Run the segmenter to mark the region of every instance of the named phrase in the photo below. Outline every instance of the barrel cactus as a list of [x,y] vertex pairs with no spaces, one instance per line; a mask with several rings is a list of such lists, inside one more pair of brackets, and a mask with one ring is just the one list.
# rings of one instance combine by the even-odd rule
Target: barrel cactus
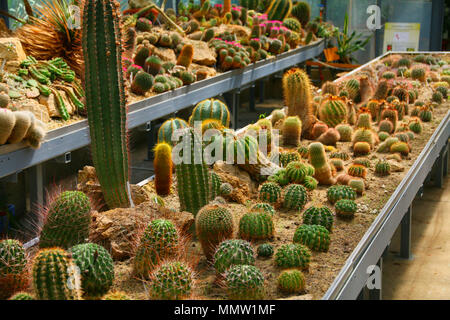
[[313,205],[304,211],[303,216],[303,223],[307,225],[319,225],[325,227],[328,231],[332,230],[334,219],[332,211],[328,207],[324,206],[317,206]]
[[365,178],[367,174],[367,169],[364,165],[360,164],[353,164],[348,167],[347,172],[350,176]]
[[269,239],[273,236],[274,230],[274,224],[271,215],[267,213],[263,212],[248,212],[241,217],[239,224],[239,236],[244,239],[252,241],[257,240]]
[[351,126],[347,124],[340,124],[335,127],[337,131],[338,131],[340,135],[340,140],[338,141],[345,142],[350,142],[352,138],[353,132],[353,130]]
[[332,96],[323,100],[320,106],[318,111],[319,119],[324,122],[329,126],[334,127],[341,123],[345,121],[347,117],[347,111],[348,113],[347,106],[345,100],[339,97]]
[[289,268],[293,268],[308,269],[311,257],[311,253],[309,249],[305,246],[301,244],[283,244],[277,251],[275,255],[275,262],[278,267],[285,269]]
[[189,125],[194,126],[194,121],[202,121],[208,119],[215,119],[220,120],[224,127],[229,127],[230,123],[230,113],[227,106],[222,101],[215,99],[207,99],[198,103],[195,107],[189,120]]
[[342,199],[337,201],[335,205],[336,213],[339,217],[348,218],[349,218],[353,217],[357,209],[357,205],[356,204],[353,200],[349,199]]
[[262,201],[277,205],[281,200],[281,189],[279,185],[275,183],[271,182],[267,182],[262,185],[260,190],[259,193],[259,199]]
[[108,292],[113,283],[114,277],[114,266],[112,258],[108,251],[103,247],[93,243],[88,243],[84,244],[80,244],[73,247],[69,250],[75,263],[79,267],[81,274],[81,287],[85,295],[91,298],[97,298],[102,296]]
[[150,293],[152,298],[162,300],[179,300],[189,298],[193,289],[194,281],[194,276],[193,272],[189,266],[183,262],[179,261],[170,262],[164,263],[158,267],[152,275],[150,283]]
[[294,233],[293,242],[302,244],[307,246],[311,249],[317,251],[321,251],[325,252],[328,251],[330,240],[329,231],[324,227],[320,225],[311,225],[305,224],[298,227]]
[[391,167],[388,161],[378,161],[375,166],[375,172],[380,175],[385,176],[390,174]]
[[416,117],[414,117],[410,119],[409,125],[409,129],[416,134],[420,134],[423,130],[423,128],[422,123],[420,119]]
[[330,202],[333,203],[337,202],[339,200],[343,199],[347,199],[354,200],[356,197],[356,192],[351,188],[347,186],[341,185],[337,185],[335,186],[331,186],[327,191],[327,197]]
[[11,239],[6,239],[1,241],[0,242],[0,299],[6,299],[16,292],[26,289],[28,281],[27,260],[25,249],[19,241]]
[[175,131],[179,129],[187,128],[188,126],[187,122],[182,119],[178,118],[172,118],[168,120],[167,120],[163,123],[158,131],[158,138],[157,142],[160,143],[165,142],[173,146],[175,145],[175,141],[172,141],[172,137]]
[[272,256],[274,252],[273,246],[269,243],[264,243],[266,244],[261,244],[257,249],[257,253],[258,257],[260,257],[267,258]]
[[272,216],[275,214],[275,210],[273,207],[273,206],[268,203],[257,203],[251,207],[250,211],[255,212],[263,212],[267,213]]
[[265,294],[264,277],[261,271],[253,265],[234,265],[227,270],[224,275],[225,281],[225,289],[229,299],[238,300],[242,300],[263,299]]
[[77,244],[83,243],[88,238],[89,234],[90,215],[91,207],[89,198],[83,193],[78,191],[67,191],[60,194],[49,206],[45,222],[42,228],[39,245],[41,248],[52,247],[59,247],[67,249]]
[[300,184],[298,183],[303,183],[304,180],[306,176],[308,176],[307,165],[300,161],[294,161],[289,164],[286,168],[286,173],[288,178],[290,182]]
[[286,294],[299,294],[305,290],[305,278],[302,272],[298,270],[294,269],[284,270],[280,275],[277,280],[277,285],[280,291]]
[[318,184],[318,182],[314,177],[310,176],[306,176],[303,182],[304,187],[309,190],[315,190],[317,188]]
[[365,189],[365,184],[364,180],[356,178],[357,179],[352,179],[348,182],[348,186],[355,190],[357,194],[361,195],[364,193]]
[[309,5],[306,1],[300,1],[296,3],[295,4],[292,9],[292,16],[296,17],[301,23],[302,26],[306,26],[310,19],[311,13],[311,9]]
[[285,190],[284,191],[284,207],[288,209],[295,210],[300,210],[303,208],[307,201],[307,194],[306,189],[302,185],[296,184],[292,184],[288,186],[287,186]]
[[234,265],[253,265],[255,262],[255,253],[250,243],[244,240],[238,239],[230,239],[222,242],[217,249],[214,255],[214,267],[217,273],[217,274],[221,274],[229,268]]

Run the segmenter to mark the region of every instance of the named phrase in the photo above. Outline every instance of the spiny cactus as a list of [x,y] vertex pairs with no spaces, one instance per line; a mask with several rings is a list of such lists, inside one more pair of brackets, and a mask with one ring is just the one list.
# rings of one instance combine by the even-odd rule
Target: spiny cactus
[[11,239],[7,239],[0,241],[0,299],[6,299],[16,292],[26,289],[28,280],[27,263],[26,253],[24,247],[19,241]]
[[302,185],[296,184],[292,184],[288,186],[287,186],[285,190],[284,191],[284,207],[288,209],[295,210],[300,210],[303,208],[307,201],[307,194],[306,190]]
[[211,260],[218,244],[224,240],[232,237],[233,231],[233,218],[229,210],[224,207],[216,205],[209,205],[202,208],[197,215],[195,224],[197,236],[200,242],[204,253],[209,261]]
[[383,119],[385,120],[380,121],[379,126],[379,131],[381,132],[385,132],[389,133],[389,134],[394,132],[394,126],[391,120],[387,119]]
[[391,166],[390,166],[389,162],[385,161],[378,161],[375,166],[375,172],[380,175],[389,175],[390,173]]
[[60,194],[49,206],[45,222],[41,232],[39,245],[41,248],[50,247],[60,247],[66,249],[83,242],[88,238],[89,234],[90,215],[91,207],[89,198],[84,193],[77,191],[67,191]]
[[302,136],[308,136],[314,123],[314,119],[312,107],[311,84],[308,75],[302,70],[298,68],[293,68],[285,73],[282,80],[283,91],[283,95],[285,103],[288,108],[288,116],[299,116],[302,126]]
[[149,56],[145,61],[144,70],[150,74],[154,76],[156,76],[161,73],[163,63],[161,59],[157,56],[155,55],[151,55],[153,56]]
[[185,67],[186,69],[189,68],[189,67],[192,62],[194,51],[194,49],[192,45],[190,44],[185,44],[182,48],[182,49],[177,59],[177,65],[180,65]]
[[188,126],[187,122],[182,119],[178,118],[172,118],[167,120],[163,123],[158,131],[158,141],[156,142],[160,143],[165,142],[174,147],[175,143],[172,139],[173,134],[176,130],[181,129],[189,127]]
[[164,263],[158,267],[152,275],[150,285],[150,293],[153,299],[168,300],[179,300],[189,298],[194,285],[194,274],[190,267],[181,261],[170,262]]
[[329,129],[328,125],[322,122],[316,122],[313,127],[311,133],[311,134],[314,139],[316,139],[319,137]]
[[154,150],[154,160],[155,182],[155,188],[158,195],[164,196],[170,194],[170,190],[172,182],[172,173],[173,169],[172,156],[172,147],[167,143],[163,142],[157,144]]
[[284,120],[286,116],[283,110],[277,109],[276,109],[272,111],[271,115],[271,119],[272,125],[275,125],[278,121],[283,120]]
[[337,171],[340,171],[344,169],[344,163],[342,159],[337,158],[334,158],[330,159],[330,162],[334,167]]
[[309,159],[311,163],[315,170],[314,176],[320,184],[334,184],[335,180],[333,179],[332,170],[327,158],[323,144],[319,142],[315,142],[310,144],[309,149]]
[[264,277],[261,271],[257,268],[251,265],[234,265],[226,271],[224,276],[225,280],[225,289],[229,299],[238,300],[242,300],[263,299],[265,295]]
[[388,71],[387,71],[383,73],[382,76],[383,79],[392,80],[390,79],[395,79],[396,76],[394,72]]
[[302,26],[306,26],[309,22],[311,13],[311,9],[308,3],[304,1],[299,1],[301,2],[296,3],[292,9],[292,15],[297,18],[300,22]]
[[341,159],[345,161],[350,159],[350,158],[349,154],[343,151],[339,151],[337,152],[333,152],[330,154],[330,158],[336,158]]
[[386,99],[387,95],[388,97],[389,88],[389,84],[387,80],[384,79],[379,81],[373,97],[373,99],[378,100],[378,101]]
[[283,124],[282,133],[283,143],[284,145],[297,146],[300,144],[300,140],[302,131],[302,123],[298,116],[290,116],[285,119]]
[[299,153],[298,152],[294,150],[295,151],[284,151],[279,154],[279,161],[282,167],[287,167],[289,163],[296,161],[299,161],[301,157]]
[[353,200],[349,199],[342,199],[337,201],[335,205],[336,213],[339,216],[345,218],[349,218],[353,217],[357,209],[357,205],[356,204]]
[[303,183],[304,187],[309,190],[314,190],[316,189],[318,185],[318,181],[313,177],[309,176],[306,176]]
[[419,117],[421,121],[426,122],[430,122],[432,119],[433,118],[431,109],[430,108],[430,107],[425,106],[420,108]]
[[296,230],[294,234],[293,241],[295,243],[300,243],[307,246],[311,249],[317,251],[321,251],[325,252],[328,251],[330,240],[329,231],[324,227],[320,225],[311,225],[306,224],[299,226]]
[[367,142],[356,142],[353,147],[354,153],[355,156],[362,155],[366,155],[370,153],[371,149],[371,147],[369,143]]
[[377,152],[383,153],[384,152],[389,152],[391,146],[396,143],[399,142],[399,139],[395,137],[388,137],[384,142],[380,144],[377,150]]
[[250,243],[244,240],[238,239],[233,239],[229,240],[226,240],[221,243],[217,249],[214,255],[214,267],[217,274],[221,274],[229,268],[234,265],[253,265],[255,262],[255,253]]
[[361,128],[370,129],[372,128],[371,123],[371,114],[368,112],[363,112],[358,115],[358,119],[356,125],[357,128]]
[[378,136],[379,140],[383,142],[384,141],[389,137],[390,137],[390,134],[386,132],[382,131],[381,130],[378,134]]
[[355,190],[357,194],[361,195],[364,193],[365,189],[365,185],[364,180],[360,179],[352,179],[348,182],[348,186]]
[[270,20],[275,20],[282,21],[287,17],[290,15],[292,8],[292,1],[290,0],[278,0],[276,1],[272,1],[269,7],[266,12],[269,21]]
[[295,32],[301,32],[301,28],[302,28],[301,24],[298,19],[291,17],[293,18],[287,18],[283,20],[283,26]]
[[271,182],[267,182],[262,185],[260,190],[259,193],[259,199],[262,201],[267,202],[271,204],[275,204],[275,205],[279,203],[281,199],[281,190],[280,186],[275,183]]
[[258,203],[254,205],[253,205],[250,210],[252,212],[263,212],[267,213],[272,216],[275,214],[275,210],[272,205],[271,205],[267,203]]
[[139,18],[136,22],[136,30],[143,32],[147,32],[151,30],[152,28],[152,22],[146,18],[142,17],[143,18]]
[[424,69],[420,67],[414,67],[411,72],[411,78],[414,80],[418,80],[422,82],[425,82],[426,78],[426,73]]
[[75,269],[75,265],[72,260],[66,252],[59,248],[52,248],[50,249],[43,249],[38,252],[34,259],[32,268],[33,286],[34,292],[38,300],[80,300],[79,275]]
[[131,198],[128,192],[129,181],[128,176],[128,137],[126,133],[127,113],[122,66],[122,49],[121,44],[118,7],[116,1],[106,0],[91,0],[86,2],[84,6],[82,36],[82,45],[85,64],[85,82],[87,110],[91,142],[92,158],[105,200],[109,208],[124,207],[129,207]]
[[277,285],[280,291],[286,294],[297,294],[302,292],[305,288],[305,278],[302,272],[293,268],[292,270],[286,270],[281,273],[277,280]]
[[399,153],[404,156],[406,156],[409,154],[410,150],[408,143],[404,142],[396,142],[390,146],[390,152],[393,153]]
[[141,71],[139,71],[135,75],[131,84],[131,91],[136,94],[141,95],[145,95],[146,92],[150,90],[153,85],[153,77],[149,74],[145,72]]
[[336,203],[338,201],[342,199],[347,199],[354,200],[356,197],[356,192],[351,188],[347,186],[343,185],[339,185],[335,186],[331,186],[327,191],[327,196],[328,200],[332,203]]
[[257,253],[258,257],[268,258],[272,256],[274,254],[274,250],[272,245],[269,243],[264,243],[266,244],[261,244],[257,249]]
[[360,82],[356,79],[351,79],[347,81],[345,85],[345,89],[349,92],[349,98],[356,102],[355,100],[357,100],[360,93]]
[[372,130],[363,128],[362,128],[355,130],[352,140],[354,146],[357,142],[365,142],[369,144],[372,149],[376,142],[376,138],[377,138]]
[[113,283],[114,277],[114,266],[112,258],[108,251],[101,246],[91,243],[84,244],[80,244],[73,247],[70,250],[73,260],[80,270],[81,276],[81,287],[84,294],[91,298],[97,298],[102,296],[107,293]]
[[35,300],[33,296],[32,297],[29,293],[23,292],[18,292],[8,299],[9,300]]
[[324,122],[330,127],[334,127],[343,122],[347,119],[348,111],[347,105],[344,99],[339,97],[332,96],[323,100],[319,107],[318,112],[319,119]]
[[423,127],[420,119],[418,118],[411,118],[409,124],[409,129],[413,132],[417,134],[419,134],[423,131]]
[[270,182],[274,182],[280,185],[280,186],[284,186],[288,184],[290,182],[286,172],[286,169],[279,169],[272,175],[268,177],[267,181]]
[[287,167],[286,168],[286,173],[287,177],[290,182],[298,184],[303,183],[304,180],[308,173],[306,164],[300,161],[295,161],[290,163],[289,163]]
[[308,269],[311,257],[311,253],[309,249],[305,246],[301,244],[284,244],[279,248],[275,254],[275,262],[278,267],[286,269],[287,268],[293,268]]
[[195,121],[202,121],[208,119],[216,119],[221,121],[223,126],[229,127],[230,123],[230,113],[227,106],[221,101],[216,99],[207,99],[198,103],[195,107],[189,120],[189,125],[193,126]]
[[263,212],[248,212],[241,217],[239,224],[239,236],[244,239],[251,241],[258,240],[269,239],[273,236],[274,230],[274,224],[271,215],[267,213]]
[[353,130],[351,126],[346,124],[340,124],[335,127],[335,128],[339,133],[340,137],[339,141],[346,142],[350,142],[352,138],[353,132]]
[[331,232],[334,220],[332,212],[328,207],[322,206],[312,206],[304,211],[303,216],[303,223],[309,225],[320,225],[324,227]]
[[326,81],[322,86],[322,95],[329,94],[334,95],[332,96],[337,96],[338,94],[338,89],[337,85],[333,82],[329,81]]
[[141,239],[134,258],[134,272],[136,275],[145,279],[149,277],[151,273],[154,269],[163,259],[172,257],[176,255],[179,243],[179,235],[177,230],[171,221],[163,219],[155,219],[147,226]]
[[359,177],[364,179],[366,177],[367,173],[367,169],[365,166],[358,164],[352,164],[347,170],[347,172],[350,176]]

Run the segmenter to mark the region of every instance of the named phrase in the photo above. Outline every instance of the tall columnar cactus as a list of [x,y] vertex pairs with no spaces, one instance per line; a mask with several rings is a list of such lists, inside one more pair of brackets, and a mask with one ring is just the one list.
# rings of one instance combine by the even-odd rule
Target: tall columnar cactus
[[220,188],[222,184],[222,181],[219,175],[213,171],[210,172],[211,180],[211,192],[210,199],[213,200],[218,196],[220,195]]
[[128,207],[132,204],[129,192],[128,142],[126,124],[127,120],[126,103],[122,66],[122,50],[120,32],[119,6],[115,0],[89,0],[85,2],[83,15],[82,44],[85,63],[85,79],[86,101],[91,142],[93,160],[106,203],[110,208],[123,207]]
[[160,143],[155,146],[154,152],[154,161],[155,183],[155,188],[158,195],[164,196],[170,194],[172,181],[173,162],[172,161],[172,150],[171,146],[167,143]]
[[232,237],[233,233],[233,217],[229,210],[224,207],[216,205],[208,205],[201,209],[197,215],[195,224],[197,236],[200,242],[204,253],[209,261],[211,260],[218,244],[224,240]]
[[158,219],[152,221],[146,228],[138,246],[134,260],[134,273],[138,276],[144,278],[148,278],[155,267],[161,260],[172,257],[176,255],[179,243],[179,234],[172,222],[164,219]]
[[221,243],[217,249],[214,255],[214,267],[217,273],[217,274],[221,274],[227,270],[230,267],[234,265],[253,265],[255,262],[255,254],[254,250],[249,242],[244,240],[236,239],[232,239],[230,240],[226,240]]
[[308,269],[311,257],[311,253],[309,249],[305,246],[301,244],[284,244],[279,248],[275,254],[275,262],[278,267],[283,268],[295,268]]
[[253,265],[236,265],[228,269],[224,275],[225,281],[225,288],[229,299],[246,300],[263,299],[265,294],[264,281],[264,277],[261,271]]
[[304,211],[303,216],[303,223],[307,225],[320,225],[324,227],[331,232],[334,220],[332,211],[328,207],[324,206],[312,206]]
[[190,212],[196,215],[199,210],[209,202],[211,189],[211,181],[207,165],[203,161],[203,151],[200,136],[193,128],[185,128],[181,140],[183,155],[176,165],[176,173],[178,181],[178,184],[177,184],[181,210]]
[[32,270],[33,280],[33,287],[37,300],[80,300],[80,280],[79,275],[76,271],[76,267],[72,260],[66,252],[59,248],[52,248],[50,249],[43,249],[39,251],[34,259]]
[[166,142],[172,146],[176,145],[176,141],[172,141],[172,137],[176,130],[186,128],[189,126],[185,120],[178,118],[172,118],[167,120],[163,123],[158,131],[158,143]]
[[239,234],[241,238],[252,241],[255,240],[259,240],[268,239],[272,237],[274,232],[274,224],[271,215],[267,213],[263,212],[248,212],[241,217],[239,224]]
[[59,247],[67,249],[77,244],[83,243],[89,235],[90,213],[91,209],[90,200],[84,193],[77,191],[67,191],[60,194],[49,206],[45,222],[41,232],[39,245],[41,248],[50,247]]
[[300,140],[302,132],[302,123],[298,116],[288,116],[284,121],[282,131],[283,144],[286,145],[293,146],[297,147],[300,143]]
[[315,170],[314,176],[320,184],[334,184],[335,180],[333,177],[332,169],[328,161],[323,144],[319,142],[315,142],[310,144],[309,149],[309,158],[311,163]]
[[164,263],[156,270],[152,276],[150,284],[150,291],[151,295],[154,299],[169,300],[177,300],[189,298],[194,285],[194,274],[190,267],[181,261],[170,262]]
[[282,80],[284,101],[288,108],[288,116],[299,116],[302,124],[302,135],[308,137],[314,123],[314,119],[312,105],[311,86],[309,77],[304,71],[298,68],[293,68],[285,73]]
[[348,108],[347,104],[344,99],[339,97],[332,96],[322,101],[318,111],[319,119],[327,124],[328,126],[333,127],[343,122],[347,119]]
[[108,292],[113,283],[114,277],[114,266],[112,257],[106,249],[94,243],[87,243],[74,246],[70,250],[73,259],[76,265],[80,268],[81,278],[81,287],[84,295],[91,298],[99,298]]
[[28,276],[26,252],[23,246],[19,241],[11,239],[6,239],[1,241],[0,242],[0,299],[6,299],[16,292],[26,289]]
[[325,227],[318,225],[309,225],[306,224],[299,226],[296,230],[294,234],[293,241],[295,243],[299,243],[303,244],[316,251],[324,251],[324,252],[328,251],[330,240],[329,231]]

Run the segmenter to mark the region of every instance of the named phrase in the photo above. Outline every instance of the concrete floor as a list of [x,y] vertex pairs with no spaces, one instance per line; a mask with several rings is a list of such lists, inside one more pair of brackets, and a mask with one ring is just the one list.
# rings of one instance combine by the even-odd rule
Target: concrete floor
[[392,240],[388,256],[383,260],[383,299],[390,300],[403,299],[407,300],[422,299],[450,299],[450,174],[445,180],[444,187],[440,189],[435,187],[427,187],[422,198],[415,200],[413,204],[412,221],[412,252],[413,256],[411,260],[405,260],[398,257],[399,247],[399,231],[395,234]]

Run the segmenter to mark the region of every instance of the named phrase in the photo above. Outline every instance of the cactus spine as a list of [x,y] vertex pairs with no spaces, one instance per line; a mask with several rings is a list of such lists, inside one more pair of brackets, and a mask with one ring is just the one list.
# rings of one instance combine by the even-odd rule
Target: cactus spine
[[194,280],[193,271],[185,263],[178,261],[161,264],[152,276],[150,287],[151,295],[154,299],[169,300],[177,300],[187,298],[189,297],[193,288]]
[[6,299],[16,292],[26,289],[28,272],[27,271],[27,262],[25,249],[19,241],[11,239],[7,239],[0,241],[0,299]]
[[272,237],[274,232],[274,224],[272,220],[272,216],[270,214],[263,212],[250,212],[243,215],[239,223],[239,234],[241,238],[248,240],[259,240],[268,239]]
[[286,188],[284,192],[284,207],[288,209],[295,210],[300,210],[303,208],[307,201],[307,193],[305,188],[301,185],[296,184],[292,184],[287,187]]
[[254,299],[264,299],[264,277],[261,271],[257,268],[251,265],[235,265],[225,272],[225,284],[228,297],[230,299],[242,300],[243,299],[247,300]]
[[167,143],[160,143],[156,145],[154,153],[155,153],[154,160],[155,184],[155,188],[158,195],[163,196],[170,194],[170,190],[172,182],[172,173],[173,169],[172,156],[172,151],[171,146]]
[[128,156],[126,126],[127,115],[126,110],[126,101],[122,68],[122,52],[118,8],[116,1],[106,0],[88,0],[84,6],[82,36],[82,44],[85,63],[85,79],[86,101],[91,140],[92,156],[98,178],[107,204],[110,208],[123,207],[129,207],[131,203],[128,188]]

